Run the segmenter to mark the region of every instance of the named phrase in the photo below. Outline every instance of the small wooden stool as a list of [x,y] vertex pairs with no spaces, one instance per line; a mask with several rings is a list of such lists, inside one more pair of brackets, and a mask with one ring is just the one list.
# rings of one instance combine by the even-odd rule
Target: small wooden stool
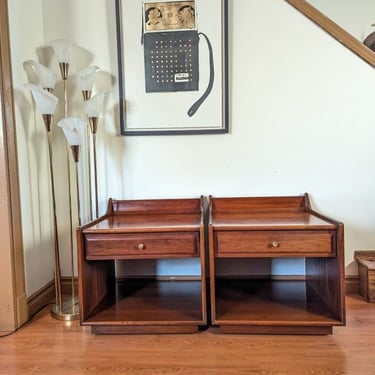
[[375,302],[375,251],[355,251],[354,256],[358,264],[359,275],[360,281],[360,294],[369,302]]

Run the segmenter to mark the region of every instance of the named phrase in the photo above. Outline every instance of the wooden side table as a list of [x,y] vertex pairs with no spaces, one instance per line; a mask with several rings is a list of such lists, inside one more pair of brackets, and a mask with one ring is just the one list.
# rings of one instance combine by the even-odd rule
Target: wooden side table
[[[208,225],[209,243],[211,307],[212,325],[219,327],[221,332],[240,333],[313,334],[331,334],[333,326],[345,325],[344,264],[344,231],[343,224],[322,215],[312,210],[307,193],[303,196],[279,197],[209,198],[209,221]],[[247,258],[272,260],[274,258],[304,258],[305,274],[301,280],[291,277],[280,278],[271,274],[259,277],[247,274],[233,277],[220,275],[217,271],[219,265],[229,259],[240,264]]]
[[[206,300],[206,281],[205,260],[203,198],[199,199],[109,200],[107,213],[95,221],[78,229],[77,235],[78,241],[79,290],[80,300],[80,320],[82,325],[91,326],[92,333],[101,334],[124,333],[185,333],[196,332],[199,327],[207,323]],[[187,277],[181,280],[178,276],[165,280],[160,280],[156,277],[151,278],[117,279],[115,269],[115,261],[125,262],[131,259],[143,260],[152,259],[183,259],[199,258],[201,274],[198,278]]]
[[358,250],[354,252],[354,258],[356,259],[358,266],[358,270],[360,282],[360,286],[359,291],[362,296],[369,302],[374,303],[375,301],[375,251],[371,250]]

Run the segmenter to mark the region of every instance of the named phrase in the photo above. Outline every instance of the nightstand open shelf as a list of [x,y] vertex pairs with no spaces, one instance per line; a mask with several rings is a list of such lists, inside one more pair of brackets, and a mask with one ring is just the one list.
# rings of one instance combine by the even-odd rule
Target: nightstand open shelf
[[[330,333],[332,325],[340,325],[340,322],[316,294],[308,288],[306,281],[302,280],[276,280],[239,278],[231,279],[216,279],[216,324],[220,325],[221,332],[225,332],[225,327],[229,324],[231,333],[239,329],[242,333],[258,331],[260,333],[271,333],[280,331],[283,326],[285,333],[303,333],[307,333],[310,327],[322,326],[321,333]],[[313,333],[318,333],[317,328],[313,328]]]
[[159,328],[154,330],[156,332],[160,331],[160,325],[179,326],[187,325],[186,330],[189,330],[189,326],[193,326],[197,325],[202,321],[201,281],[161,281],[149,279],[131,279],[123,280],[116,281],[116,292],[108,298],[104,305],[86,319],[85,324],[91,325],[93,333],[99,333],[103,331],[102,326],[105,325],[105,331],[110,331],[110,326],[115,326],[115,330],[118,334],[120,329],[118,325],[122,326],[121,330],[123,333],[135,331],[134,325],[139,327],[146,326],[145,330],[149,330],[154,326]]

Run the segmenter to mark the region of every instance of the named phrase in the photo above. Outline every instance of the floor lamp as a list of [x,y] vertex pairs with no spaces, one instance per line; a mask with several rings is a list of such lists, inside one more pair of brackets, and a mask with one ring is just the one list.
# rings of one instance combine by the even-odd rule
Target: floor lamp
[[[52,93],[58,76],[49,68],[32,60],[28,60],[24,64],[25,68],[31,65],[36,75],[40,85],[28,84],[39,109],[43,116],[48,135],[48,146],[51,184],[52,190],[53,224],[54,228],[55,282],[56,303],[51,307],[51,315],[56,319],[68,321],[78,319],[79,315],[78,297],[75,292],[73,239],[75,230],[73,235],[72,203],[70,161],[72,155],[75,168],[75,176],[77,197],[78,225],[82,224],[81,214],[80,193],[78,166],[80,150],[83,138],[83,131],[86,131],[86,137],[90,139],[90,130],[92,137],[92,147],[87,140],[88,162],[88,169],[89,175],[88,179],[90,219],[94,219],[92,211],[92,184],[91,169],[94,169],[95,202],[96,218],[98,214],[97,162],[96,157],[96,134],[97,124],[105,92],[99,92],[91,98],[94,76],[99,67],[95,66],[86,67],[77,73],[78,85],[82,91],[85,109],[87,114],[90,127],[87,126],[87,122],[75,117],[68,117],[68,90],[67,85],[71,55],[74,45],[70,40],[61,39],[50,42],[59,66],[61,77],[63,81],[64,93],[63,103],[64,109],[64,118],[58,123],[63,131],[67,141],[67,159],[70,235],[71,277],[71,296],[63,299],[62,295],[59,241],[56,208],[56,198],[53,165],[52,126],[52,117],[59,99]],[[91,148],[94,156],[93,167],[90,157]]]

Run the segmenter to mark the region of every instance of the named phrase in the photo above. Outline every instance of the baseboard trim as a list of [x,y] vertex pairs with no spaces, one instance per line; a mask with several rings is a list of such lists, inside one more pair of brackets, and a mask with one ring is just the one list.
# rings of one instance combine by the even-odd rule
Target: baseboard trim
[[[33,316],[36,313],[49,304],[53,304],[55,300],[55,287],[54,280],[50,281],[36,292],[27,298],[28,314],[29,318]],[[71,283],[72,279],[69,277],[61,278],[61,287],[62,295],[71,295]],[[75,277],[74,281],[75,285],[75,293],[78,294],[77,280]]]
[[53,302],[55,296],[54,281],[50,281],[36,292],[28,297],[27,301],[28,307],[28,312],[29,318],[39,311],[41,309],[47,305]]

